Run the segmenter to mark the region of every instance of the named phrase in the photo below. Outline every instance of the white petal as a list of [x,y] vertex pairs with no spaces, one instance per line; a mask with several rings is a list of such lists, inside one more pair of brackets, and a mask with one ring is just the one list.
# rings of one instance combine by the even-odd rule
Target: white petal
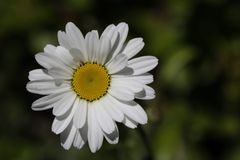
[[56,59],[51,58],[54,57],[44,53],[39,53],[35,55],[35,58],[38,63],[39,64],[43,67],[47,69],[52,68],[54,64],[54,66],[60,65],[56,62]]
[[106,66],[109,72],[109,74],[113,74],[118,72],[120,71],[127,66],[127,57],[125,55],[121,54],[118,55],[106,64]]
[[119,140],[119,133],[118,128],[115,122],[114,123],[115,128],[113,132],[109,134],[105,133],[104,134],[105,139],[109,142],[107,143],[113,144],[117,144]]
[[119,102],[121,103],[120,107],[123,113],[133,120],[137,122],[138,123],[142,124],[146,124],[147,122],[147,118],[148,120],[146,113],[139,104],[138,104],[134,102]]
[[70,90],[70,84],[64,81],[50,80],[41,80],[39,81],[32,81],[28,82],[26,87],[29,92],[38,94],[45,95],[57,93],[64,92]]
[[76,132],[73,144],[73,146],[79,149],[81,149],[85,143],[82,138],[78,129],[77,132]]
[[61,134],[61,144],[64,149],[69,150],[74,140],[76,132],[78,131],[76,129],[72,124],[70,130],[66,130],[62,133]]
[[113,36],[113,34],[115,30],[116,26],[112,24],[108,26],[107,26],[105,30],[103,32],[101,36],[101,37],[105,36],[109,38],[111,41],[111,39]]
[[45,96],[36,100],[37,101],[34,101],[31,107],[33,110],[38,111],[49,109],[53,107],[55,103],[61,99],[63,98],[66,93],[61,93],[57,94],[51,94],[47,96]]
[[72,48],[71,47],[71,46],[70,42],[66,33],[61,31],[58,31],[58,36],[57,34],[58,38],[58,41],[60,45],[68,49]]
[[98,102],[100,105],[96,107],[95,106],[95,111],[96,117],[102,130],[108,134],[112,133],[113,132],[115,127],[114,128],[114,123],[112,119],[105,110],[102,105],[102,104],[100,100]]
[[156,57],[152,56],[143,56],[141,57],[135,58],[129,61],[128,62],[128,67],[133,68],[134,72],[133,75],[137,75],[145,73],[151,70],[156,67],[158,63],[158,59]]
[[119,23],[116,27],[115,32],[118,32],[120,34],[120,38],[118,44],[113,53],[113,57],[115,57],[120,51],[121,50],[124,43],[127,37],[128,32],[129,28],[127,24],[123,22],[121,23]]
[[125,115],[138,123],[142,124],[146,124],[147,122],[147,116],[145,112],[140,105],[133,101],[127,102],[120,101],[112,97],[110,97],[111,99],[120,110],[121,108],[121,110]]
[[87,54],[83,54],[79,49],[73,48],[71,49],[70,50],[70,54],[74,57],[75,61],[76,61],[80,63],[81,62],[87,62],[88,60],[88,55]]
[[52,130],[55,134],[59,134],[63,132],[69,124],[71,120],[71,117],[67,117],[69,118],[62,120],[58,120],[55,116],[55,118],[52,124]]
[[73,115],[76,109],[76,107],[73,107],[72,109],[68,111],[69,112],[64,115],[59,117],[55,117],[55,118],[52,124],[52,131],[56,134],[62,133],[70,124],[71,126],[73,125],[69,123],[72,121]]
[[125,54],[128,58],[129,59],[133,57],[140,51],[141,51],[144,46],[144,43],[142,38],[135,38],[133,39],[132,39],[128,42],[126,46],[122,52],[122,54]]
[[56,49],[56,55],[63,63],[71,68],[74,68],[77,64],[77,62],[75,62],[73,56],[68,52],[70,51],[61,46],[58,46]]
[[95,111],[95,107],[93,103],[89,103],[88,110],[88,141],[89,147],[91,151],[92,152],[94,153],[95,152],[100,148],[102,144],[103,136],[102,132],[98,123],[96,123],[97,121]]
[[109,38],[111,42],[111,55],[110,53],[108,59],[111,59],[115,57],[119,52],[122,48],[122,46],[127,36],[128,29],[128,25],[125,23],[121,23],[117,26],[116,26],[112,24],[107,27],[106,28],[103,32],[101,37],[105,36]]
[[96,123],[94,122],[96,122],[96,118],[94,114],[94,110],[92,106],[90,106],[91,102],[88,107],[88,130],[89,128],[88,133],[88,141],[89,147],[91,151],[92,152],[94,152],[92,153],[96,152],[98,143],[97,139],[96,130],[98,124]]
[[[85,125],[87,114],[87,102],[83,100],[76,100],[78,101],[75,113],[74,114],[73,122],[76,128],[81,128]],[[78,97],[77,99],[79,99]]]
[[150,99],[154,99],[155,97],[155,93],[154,89],[146,85],[144,85],[144,89],[141,91],[137,93],[135,93],[135,97],[139,99],[149,100]]
[[34,70],[33,70],[29,72],[29,77],[28,75],[29,80],[33,81],[38,80],[50,80],[54,78],[48,74],[47,71],[48,70],[40,69],[36,69]]
[[[88,120],[87,118],[86,120],[86,122],[82,128],[78,129],[81,136],[85,144],[88,140],[88,136],[89,128],[88,124]],[[90,104],[87,104],[87,109],[89,105]],[[89,116],[87,114],[87,117],[88,119],[88,117]],[[88,114],[88,111],[87,112],[87,113]]]
[[97,149],[98,151],[101,147],[103,143],[103,137],[104,139],[103,135],[104,136],[102,131],[99,126],[97,131],[99,132],[97,132],[98,136],[98,144]]
[[72,72],[70,75],[70,73],[58,68],[53,68],[48,70],[49,76],[50,74],[53,78],[54,76],[54,79],[64,80],[68,80],[72,79]]
[[113,96],[118,99],[125,101],[130,101],[134,99],[134,94],[132,91],[128,90],[125,90],[127,89],[120,87],[122,86],[110,86],[109,90],[109,94]]
[[140,82],[144,84],[148,84],[153,82],[153,75],[149,74],[150,73],[145,73],[145,74],[134,76],[133,79],[135,79]]
[[102,36],[100,40],[99,45],[98,51],[96,57],[97,55],[97,62],[101,64],[105,64],[107,58],[111,50],[111,43],[110,39],[106,36]]
[[118,78],[112,77],[111,84],[112,87],[120,87],[125,90],[128,90],[132,92],[136,92],[134,93],[142,91],[144,85],[138,81],[135,80],[130,78]]
[[94,62],[96,59],[96,53],[98,48],[99,42],[98,32],[96,31],[90,31],[92,32],[88,32],[85,39],[86,41],[86,45],[88,56],[88,61]]
[[124,80],[124,81],[129,79],[132,80],[139,82],[143,84],[148,84],[153,82],[153,75],[152,75],[149,73],[144,73],[146,74],[132,76],[130,75],[121,75],[115,74],[117,75],[112,75],[113,80],[115,78],[116,78]]
[[35,58],[38,63],[42,66],[47,69],[55,68],[59,68],[69,73],[72,73],[72,69],[63,63],[56,56],[43,53],[39,53],[35,55]]
[[49,44],[44,47],[44,52],[51,55],[52,53],[52,55],[55,54],[56,48],[55,46],[51,45],[50,46]]
[[69,39],[71,44],[71,48],[76,48],[80,50],[81,52],[86,53],[86,46],[84,38],[81,31],[77,28],[79,27],[74,26],[76,25],[71,22],[68,22],[66,26],[66,34],[68,35],[68,39]]
[[124,117],[123,112],[114,104],[115,103],[111,101],[111,96],[109,99],[109,95],[106,95],[102,101],[100,102],[102,102],[102,106],[107,112],[111,117],[114,120],[118,122],[122,122]]
[[138,123],[125,116],[125,117],[122,123],[126,126],[133,129],[136,128],[137,128]]
[[76,102],[74,104],[74,102],[76,98],[76,94],[72,92],[67,92],[69,93],[65,94],[65,95],[61,100],[60,99],[56,105],[55,107],[54,105],[53,111],[53,115],[57,116],[61,116],[67,112]]

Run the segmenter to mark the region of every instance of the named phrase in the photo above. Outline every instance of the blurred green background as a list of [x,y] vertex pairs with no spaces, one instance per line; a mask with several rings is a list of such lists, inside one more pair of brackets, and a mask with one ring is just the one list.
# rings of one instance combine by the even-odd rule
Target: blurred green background
[[[240,1],[222,0],[122,0],[55,0],[51,1],[45,0],[0,0],[0,90],[1,96],[0,123],[0,160],[71,160],[84,159],[127,160],[240,160],[240,42]],[[59,136],[54,135],[51,131],[51,125],[53,118],[51,111],[37,112],[32,111],[30,107],[32,102],[41,96],[28,93],[25,88],[29,71],[39,67],[34,59],[35,54],[42,51],[44,46],[49,43],[57,46],[57,30],[64,30],[65,25],[68,21],[72,21],[85,33],[93,29],[101,31],[108,25],[112,23],[116,24],[122,21],[128,22],[130,28],[129,39],[135,37],[143,37],[146,44],[140,55],[153,55],[159,57],[159,66],[152,72],[156,78],[152,85],[156,91],[156,99],[148,101],[138,101],[147,111],[149,118],[149,123],[134,130],[128,129],[119,123],[120,141],[118,145],[110,145],[105,142],[102,148],[96,153],[92,154],[86,145],[82,150],[72,149],[65,151],[60,145]]]

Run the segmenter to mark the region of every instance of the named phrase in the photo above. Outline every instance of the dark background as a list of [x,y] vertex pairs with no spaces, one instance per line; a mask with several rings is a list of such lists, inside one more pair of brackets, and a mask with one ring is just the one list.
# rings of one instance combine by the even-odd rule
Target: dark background
[[[0,0],[0,90],[1,96],[0,119],[0,160],[72,160],[79,159],[134,160],[240,160],[240,42],[240,1],[222,0],[146,0],[70,0],[66,1],[60,0]],[[57,30],[64,30],[65,24],[69,21],[73,22],[85,33],[93,29],[98,29],[101,33],[105,27],[112,23],[116,24],[122,21],[129,23],[130,30],[128,38],[143,37],[146,45],[139,55],[153,55],[159,58],[159,66],[152,72],[156,78],[152,85],[156,91],[156,99],[148,101],[138,101],[145,109],[149,117],[148,124],[134,130],[128,129],[119,123],[120,135],[120,142],[116,145],[110,145],[105,142],[102,148],[96,153],[92,154],[86,145],[82,150],[72,149],[65,151],[60,145],[59,136],[54,135],[51,131],[51,125],[53,118],[51,111],[35,112],[31,110],[31,103],[41,96],[28,93],[25,88],[29,71],[39,67],[34,59],[35,54],[42,51],[44,46],[49,43],[57,46]]]

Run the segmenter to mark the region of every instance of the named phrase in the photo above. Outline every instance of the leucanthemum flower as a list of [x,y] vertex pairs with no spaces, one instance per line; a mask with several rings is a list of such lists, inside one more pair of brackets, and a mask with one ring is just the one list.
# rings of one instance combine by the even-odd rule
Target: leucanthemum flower
[[48,45],[44,48],[44,52],[36,54],[35,59],[44,69],[36,69],[29,72],[29,81],[26,87],[28,91],[45,96],[33,102],[32,109],[36,111],[40,111],[52,108],[52,112],[55,117],[52,126],[52,131],[56,134],[60,134],[61,144],[65,149],[69,149],[72,145],[78,149],[82,148],[87,141],[91,152],[95,152],[101,148],[104,137],[110,145],[118,143],[119,137],[118,128],[115,122],[119,122],[130,128],[136,128],[138,124],[147,124],[147,115],[140,105],[133,100],[136,99],[152,99],[156,96],[153,89],[146,84],[153,82],[153,76],[147,72],[155,68],[158,63],[157,57],[149,56],[145,56],[133,58],[143,47],[144,43],[142,38],[135,38],[126,43],[125,42],[128,32],[128,25],[125,23],[121,23],[116,26],[112,24],[107,27],[100,36],[96,30],[87,33],[84,38],[81,32],[73,23],[69,22],[66,26],[66,32],[59,31],[58,36],[59,46]]

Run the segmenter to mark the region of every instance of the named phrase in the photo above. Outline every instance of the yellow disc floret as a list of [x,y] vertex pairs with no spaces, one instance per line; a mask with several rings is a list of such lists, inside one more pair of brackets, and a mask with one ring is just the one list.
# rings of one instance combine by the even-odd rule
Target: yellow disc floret
[[80,98],[90,102],[97,100],[104,96],[107,92],[110,85],[111,77],[108,73],[107,69],[102,65],[94,63],[84,63],[78,68],[74,71],[72,81],[72,87],[73,89]]

